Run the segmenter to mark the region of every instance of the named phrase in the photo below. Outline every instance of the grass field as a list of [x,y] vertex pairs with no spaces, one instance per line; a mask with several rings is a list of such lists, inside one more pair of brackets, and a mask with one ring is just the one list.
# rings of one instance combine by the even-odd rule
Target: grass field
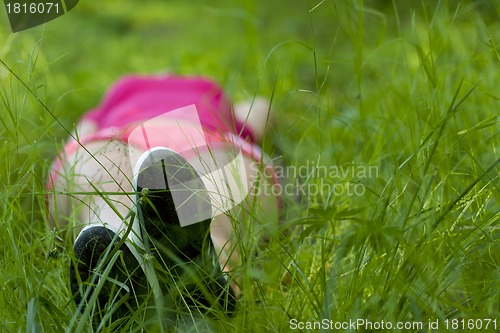
[[[107,87],[123,74],[170,72],[207,75],[219,81],[235,101],[259,95],[272,99],[276,115],[265,142],[265,150],[287,167],[282,173],[298,186],[285,195],[301,194],[301,201],[288,204],[282,222],[292,230],[286,237],[276,237],[243,264],[245,291],[233,319],[220,314],[210,324],[215,332],[329,331],[330,325],[362,319],[375,323],[392,323],[394,328],[378,330],[382,332],[494,332],[500,328],[500,110],[500,5],[494,1],[276,1],[150,1],[112,0],[108,1],[81,1],[73,11],[43,26],[12,35],[4,10],[0,11],[0,239],[0,332],[33,332],[92,331],[89,319],[81,318],[81,329],[69,324],[79,318],[68,287],[68,269],[72,244],[59,242],[60,235],[46,227],[44,185],[50,164],[80,114],[98,104]],[[366,324],[355,329],[349,325],[333,332],[377,332]],[[414,325],[405,329],[396,328],[398,322]]]

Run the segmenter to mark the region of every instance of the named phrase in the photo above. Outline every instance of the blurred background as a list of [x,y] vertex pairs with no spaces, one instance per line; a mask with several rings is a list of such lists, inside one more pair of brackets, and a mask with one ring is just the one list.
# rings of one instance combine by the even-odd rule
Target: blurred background
[[12,34],[3,8],[0,12],[0,184],[3,194],[0,201],[0,266],[5,270],[0,276],[0,304],[1,330],[41,327],[48,331],[65,327],[73,314],[67,282],[68,247],[57,245],[57,235],[45,228],[44,183],[51,162],[80,115],[97,105],[111,84],[128,73],[172,73],[210,76],[221,84],[235,102],[261,96],[272,100],[276,115],[264,148],[286,165],[301,166],[311,161],[325,166],[367,165],[377,167],[378,177],[355,179],[302,179],[306,183],[325,181],[332,185],[353,181],[363,185],[367,193],[362,196],[319,194],[307,196],[284,220],[299,227],[289,242],[275,244],[262,271],[248,273],[260,303],[248,302],[247,313],[236,318],[234,326],[251,331],[284,331],[290,318],[375,318],[389,320],[471,317],[498,314],[498,280],[499,154],[500,1],[418,1],[242,0],[236,1],[82,0],[71,12],[42,26]]
[[[353,108],[380,105],[380,84],[406,87],[414,83],[407,77],[417,75],[422,69],[422,56],[456,80],[457,70],[464,63],[474,67],[487,66],[487,60],[473,58],[489,50],[489,35],[494,42],[498,36],[497,22],[500,5],[495,1],[287,1],[210,1],[125,1],[112,0],[104,2],[82,1],[69,13],[40,27],[14,34],[10,33],[5,11],[0,11],[0,58],[35,91],[65,127],[70,127],[79,115],[97,104],[108,87],[119,77],[128,73],[149,73],[168,72],[209,76],[220,82],[234,100],[248,99],[257,94],[273,99],[280,112],[281,133],[303,116],[305,111],[320,104],[329,106],[321,111],[330,119],[333,114],[346,115]],[[52,118],[35,102],[31,109],[23,111],[23,119],[35,121],[39,118]],[[59,137],[66,135],[58,123],[46,135]],[[4,86],[9,74],[5,66],[0,66],[0,76]],[[30,135],[34,139],[44,134],[33,131]],[[306,112],[308,119],[318,117]]]
[[[268,98],[272,95],[280,111],[287,129],[299,117],[315,103],[328,104],[327,116],[361,105],[374,106],[372,98],[380,102],[380,91],[373,86],[399,78],[393,74],[417,75],[422,68],[421,55],[450,75],[457,75],[456,69],[464,63],[474,66],[486,66],[486,61],[472,58],[488,51],[488,35],[493,42],[498,35],[497,22],[500,5],[495,1],[312,1],[291,0],[285,3],[278,1],[154,1],[111,1],[82,1],[71,12],[43,26],[14,34],[10,33],[5,11],[0,11],[0,57],[11,69],[31,86],[63,124],[70,127],[79,115],[97,104],[108,87],[118,78],[129,73],[152,73],[167,72],[209,76],[220,82],[234,100],[248,99],[258,94]],[[34,103],[34,109],[23,113],[23,117],[51,117]],[[53,135],[65,135],[58,123],[54,124]],[[8,70],[2,65],[0,76],[3,80],[9,77]],[[403,85],[413,84],[405,77],[401,79]],[[437,52],[431,59],[431,48]]]

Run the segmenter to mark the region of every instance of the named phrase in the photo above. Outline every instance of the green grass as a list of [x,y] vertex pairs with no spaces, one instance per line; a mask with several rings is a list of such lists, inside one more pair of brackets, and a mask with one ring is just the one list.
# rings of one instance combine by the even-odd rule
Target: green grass
[[[423,1],[387,3],[383,1],[269,1],[256,4],[252,1],[169,1],[120,1],[83,1],[70,13],[46,25],[11,35],[4,12],[0,13],[0,188],[0,331],[59,332],[67,328],[76,312],[68,287],[68,268],[72,244],[58,241],[61,236],[46,227],[44,184],[51,161],[62,146],[79,115],[98,104],[107,87],[124,73],[153,73],[167,70],[178,73],[208,75],[219,81],[236,101],[258,95],[273,99],[276,116],[264,148],[273,156],[282,155],[284,164],[298,168],[307,166],[308,175],[299,180],[306,190],[300,203],[289,204],[283,222],[293,229],[284,237],[273,237],[267,247],[257,248],[255,240],[247,234],[241,239],[248,258],[243,265],[245,291],[235,318],[227,319],[219,312],[213,324],[217,332],[289,332],[291,319],[316,322],[325,318],[338,322],[362,318],[374,321],[440,321],[440,332],[475,331],[446,329],[444,320],[496,318],[498,328],[500,291],[500,131],[498,78],[500,74],[500,6],[494,1]],[[378,172],[369,175],[324,173],[325,168],[344,170],[351,166],[374,167]],[[357,185],[363,195],[348,195],[347,188]],[[313,194],[315,186],[324,186],[325,191]],[[411,329],[404,332],[432,332],[426,327],[422,330]],[[82,330],[91,330],[87,319]]]

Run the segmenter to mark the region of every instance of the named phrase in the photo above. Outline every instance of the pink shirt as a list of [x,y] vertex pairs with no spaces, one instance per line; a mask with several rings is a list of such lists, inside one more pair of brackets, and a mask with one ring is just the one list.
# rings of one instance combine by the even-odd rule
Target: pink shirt
[[[263,155],[259,147],[253,143],[251,130],[247,127],[235,120],[232,110],[232,104],[217,84],[207,78],[166,75],[158,76],[145,76],[131,75],[118,80],[105,95],[101,105],[85,114],[81,119],[93,122],[96,127],[95,132],[85,135],[78,141],[70,140],[52,165],[50,178],[47,183],[47,188],[51,190],[64,161],[64,157],[72,154],[81,146],[97,141],[108,140],[118,140],[128,143],[130,132],[143,122],[190,105],[195,105],[204,134],[209,143],[229,142],[241,150],[243,154],[259,161]],[[173,132],[170,136],[173,140],[182,141],[183,137]],[[177,117],[183,117],[182,114],[175,113]],[[182,142],[178,142],[177,146],[182,146]]]
[[[144,151],[154,146],[164,146],[178,152],[186,158],[195,157],[203,150],[203,144],[212,148],[216,147],[231,148],[256,161],[264,159],[263,164],[270,167],[273,185],[279,185],[278,181],[271,165],[259,147],[253,141],[251,129],[235,120],[231,103],[225,95],[219,85],[208,79],[200,77],[186,77],[169,75],[157,76],[134,76],[125,77],[116,82],[105,95],[101,104],[96,108],[83,115],[82,120],[93,123],[95,131],[80,136],[78,141],[71,139],[53,162],[47,185],[49,191],[53,189],[59,172],[63,165],[65,157],[72,155],[80,147],[98,141],[120,140],[132,147],[138,147]],[[278,206],[283,205],[277,196]],[[195,146],[200,148],[192,149],[193,141]],[[212,156],[210,151],[206,156]]]
[[207,78],[199,77],[188,77],[167,75],[165,76],[127,76],[121,79],[109,90],[100,106],[84,115],[82,119],[95,121],[98,130],[113,128],[121,131],[136,123],[153,118],[170,111],[190,105],[196,105],[199,118],[204,129],[237,134],[243,138],[253,138],[250,130],[242,124],[234,120],[231,103],[217,84]]

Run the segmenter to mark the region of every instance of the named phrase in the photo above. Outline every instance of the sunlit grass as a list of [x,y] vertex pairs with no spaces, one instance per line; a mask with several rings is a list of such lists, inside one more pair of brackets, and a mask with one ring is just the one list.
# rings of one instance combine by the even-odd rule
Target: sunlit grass
[[[290,199],[283,224],[291,228],[285,236],[275,235],[266,246],[247,233],[241,247],[247,251],[241,268],[243,292],[235,317],[229,318],[219,311],[208,325],[215,331],[288,331],[290,318],[305,321],[364,319],[387,322],[440,320],[443,333],[445,319],[496,318],[499,311],[500,138],[498,78],[500,71],[499,5],[474,2],[470,5],[448,2],[405,4],[326,2],[319,3],[294,1],[285,6],[277,2],[255,5],[250,1],[229,4],[218,1],[210,5],[152,2],[131,13],[136,4],[116,2],[105,4],[82,3],[71,13],[45,26],[11,36],[4,26],[1,31],[0,64],[0,183],[3,191],[0,200],[0,247],[1,259],[0,326],[2,331],[64,331],[78,315],[70,294],[67,277],[72,245],[58,241],[62,236],[46,228],[45,179],[52,159],[63,144],[79,115],[96,105],[113,80],[129,72],[153,73],[168,70],[178,73],[208,75],[218,80],[235,99],[250,98],[256,94],[272,99],[276,114],[264,149],[281,163],[296,167],[307,166],[307,175],[298,181],[306,190],[296,204]],[[124,318],[123,330],[158,329],[158,323],[143,314],[152,310],[140,309],[130,318]],[[321,167],[347,168],[354,165],[376,168],[377,174],[340,176],[320,174]],[[186,313],[183,330],[206,322],[199,315]],[[365,190],[362,195],[326,191],[354,185]],[[91,330],[91,320],[86,317],[79,330]],[[323,185],[323,193],[312,193],[313,185]]]

